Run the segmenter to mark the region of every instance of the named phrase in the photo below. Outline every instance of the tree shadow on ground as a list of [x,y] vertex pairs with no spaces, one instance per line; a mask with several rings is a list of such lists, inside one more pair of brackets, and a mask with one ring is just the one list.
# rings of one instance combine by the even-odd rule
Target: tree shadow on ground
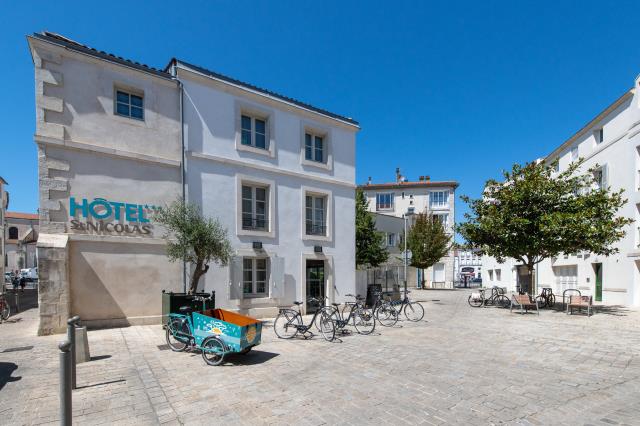
[[0,362],[0,390],[2,390],[7,383],[16,381],[21,380],[21,376],[12,377],[13,373],[18,368],[17,364],[9,362]]

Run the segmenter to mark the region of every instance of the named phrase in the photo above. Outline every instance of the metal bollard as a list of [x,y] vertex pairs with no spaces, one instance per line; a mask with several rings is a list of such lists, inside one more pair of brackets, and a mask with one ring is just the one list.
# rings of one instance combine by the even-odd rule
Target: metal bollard
[[67,335],[68,340],[70,343],[70,352],[71,354],[70,359],[71,364],[70,373],[71,383],[72,389],[76,389],[76,359],[75,328],[77,323],[80,319],[80,317],[76,315],[68,320]]
[[61,352],[59,356],[60,360],[60,424],[66,426],[71,426],[72,422],[72,399],[71,374],[71,359],[70,352],[72,343],[66,340],[61,342],[60,342],[58,346]]

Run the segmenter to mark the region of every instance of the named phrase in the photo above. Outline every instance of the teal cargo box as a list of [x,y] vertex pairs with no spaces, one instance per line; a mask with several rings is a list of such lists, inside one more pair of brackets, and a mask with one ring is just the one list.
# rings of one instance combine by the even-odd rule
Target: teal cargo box
[[262,322],[253,318],[232,312],[220,309],[211,309],[200,312],[193,312],[192,316],[193,320],[193,335],[196,344],[199,348],[205,338],[215,336],[222,340],[226,346],[226,352],[245,352],[258,345],[261,341]]

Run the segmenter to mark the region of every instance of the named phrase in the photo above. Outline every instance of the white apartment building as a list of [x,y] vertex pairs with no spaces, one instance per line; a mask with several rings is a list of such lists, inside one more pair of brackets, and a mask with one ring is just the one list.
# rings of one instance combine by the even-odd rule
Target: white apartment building
[[9,197],[8,193],[6,192],[4,188],[7,183],[0,175],[0,260],[0,267],[1,279],[0,283],[4,286],[5,274],[5,269],[7,262],[5,244],[5,214],[8,207]]
[[[368,184],[358,186],[364,192],[369,204],[370,211],[387,215],[402,217],[408,212],[413,214],[428,213],[437,217],[445,224],[445,229],[453,235],[455,224],[455,193],[458,183],[454,181],[431,181],[429,176],[420,176],[418,181],[409,181],[400,174],[400,170],[396,168],[396,181],[389,183],[372,183],[370,178]],[[452,287],[455,278],[453,249],[449,255],[425,271],[425,282],[428,288],[443,287],[448,288]],[[418,268],[415,282],[422,283],[421,272]],[[409,227],[412,222],[412,216],[408,215]],[[414,282],[411,278],[407,277],[409,282]]]
[[566,169],[570,163],[580,158],[585,158],[584,171],[597,165],[600,185],[610,186],[612,190],[624,189],[624,196],[629,201],[618,213],[623,216],[635,219],[634,223],[627,227],[626,236],[617,243],[619,253],[608,257],[585,252],[574,255],[562,255],[546,260],[537,265],[532,284],[525,268],[511,258],[501,264],[491,257],[483,256],[484,286],[498,285],[514,292],[519,286],[531,293],[539,293],[542,287],[552,287],[555,294],[561,295],[565,289],[576,288],[584,295],[592,295],[595,302],[612,305],[627,305],[640,306],[640,237],[638,227],[638,220],[640,212],[640,98],[638,94],[639,79],[634,86],[590,121],[586,125],[543,159],[548,162],[559,159],[559,171]]
[[198,290],[216,291],[216,306],[260,317],[276,315],[278,306],[315,296],[339,302],[355,289],[355,136],[360,126],[353,120],[175,59],[161,70],[97,50],[54,33],[44,32],[27,37],[35,68],[36,108],[35,137],[39,158],[40,234],[38,239],[40,334],[60,332],[66,328],[66,319],[77,314],[91,327],[157,323],[161,320],[161,290],[182,292],[189,274],[180,263],[167,261],[163,228],[153,221],[153,211],[181,197],[199,206],[205,216],[218,218],[227,229],[235,253],[228,266],[211,265]]

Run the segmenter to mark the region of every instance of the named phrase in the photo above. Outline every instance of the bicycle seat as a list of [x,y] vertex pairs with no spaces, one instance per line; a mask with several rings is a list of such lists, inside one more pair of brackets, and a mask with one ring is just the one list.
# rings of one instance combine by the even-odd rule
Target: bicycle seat
[[179,311],[185,314],[191,314],[192,312],[192,307],[190,306],[181,306],[179,309]]
[[301,305],[304,303],[299,301],[294,301],[293,304],[296,305]]
[[340,306],[340,304],[338,303],[332,303],[330,304],[336,307]]

